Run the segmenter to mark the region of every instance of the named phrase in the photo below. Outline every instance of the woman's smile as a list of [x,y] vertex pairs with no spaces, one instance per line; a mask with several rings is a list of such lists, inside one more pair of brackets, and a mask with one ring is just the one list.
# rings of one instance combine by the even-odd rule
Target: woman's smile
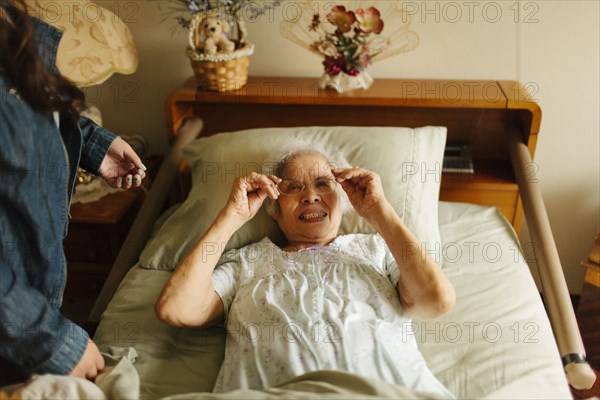
[[306,212],[300,215],[299,219],[305,222],[318,222],[322,221],[325,217],[327,217],[328,213],[324,211],[319,211],[317,212]]

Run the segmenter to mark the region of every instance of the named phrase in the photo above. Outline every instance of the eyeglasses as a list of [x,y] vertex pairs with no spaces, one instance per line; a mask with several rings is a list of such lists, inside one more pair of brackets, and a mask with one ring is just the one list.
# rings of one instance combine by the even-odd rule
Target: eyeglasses
[[[321,195],[329,194],[335,191],[337,182],[336,180],[329,178],[319,178],[314,182],[308,185],[318,194]],[[300,182],[291,180],[282,180],[277,186],[280,193],[284,195],[295,195],[303,192],[307,186]]]

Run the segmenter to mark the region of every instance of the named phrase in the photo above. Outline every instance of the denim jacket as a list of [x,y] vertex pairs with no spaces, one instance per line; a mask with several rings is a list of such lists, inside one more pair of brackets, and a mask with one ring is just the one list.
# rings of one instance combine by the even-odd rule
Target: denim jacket
[[[20,98],[5,76],[0,75],[0,289],[1,296],[0,315],[0,358],[22,368],[29,373],[68,374],[78,363],[88,343],[89,336],[83,329],[64,317],[59,311],[66,278],[66,261],[62,246],[67,230],[69,204],[78,165],[96,174],[107,151],[116,136],[84,117],[77,123],[68,117],[60,118],[59,131],[52,114],[43,115],[35,112]],[[47,69],[56,72],[55,57],[62,32],[38,20],[33,20],[40,54]]]

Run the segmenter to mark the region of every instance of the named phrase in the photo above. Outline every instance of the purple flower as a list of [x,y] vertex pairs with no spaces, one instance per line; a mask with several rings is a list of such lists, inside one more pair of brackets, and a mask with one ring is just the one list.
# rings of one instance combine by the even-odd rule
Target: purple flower
[[343,58],[343,56],[340,56],[340,57],[336,59],[332,57],[325,57],[323,64],[325,68],[326,73],[331,76],[334,76],[342,72]]
[[343,72],[351,76],[356,76],[360,74],[360,70],[354,67],[353,67],[346,71]]
[[188,4],[188,8],[192,14],[194,14],[200,12],[200,8],[196,2],[195,0],[191,0]]

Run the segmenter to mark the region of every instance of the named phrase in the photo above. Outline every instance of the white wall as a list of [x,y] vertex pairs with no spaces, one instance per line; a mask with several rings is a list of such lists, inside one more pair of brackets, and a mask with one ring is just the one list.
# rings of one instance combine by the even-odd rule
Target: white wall
[[[412,29],[420,36],[420,44],[414,51],[372,65],[368,70],[374,78],[510,79],[528,83],[543,111],[541,131],[535,161],[539,166],[539,180],[570,291],[578,294],[582,285],[584,270],[578,264],[587,254],[595,233],[600,231],[599,57],[599,1],[522,1],[404,1],[400,3],[412,14]],[[100,4],[114,11],[130,26],[138,47],[141,65],[135,75],[115,76],[98,88],[87,89],[91,102],[102,108],[105,126],[120,134],[141,134],[148,138],[152,152],[164,154],[167,146],[163,105],[166,96],[193,72],[185,55],[186,32],[172,33],[177,24],[171,20],[163,21],[165,13],[158,8],[168,5],[168,0],[156,1],[96,0]],[[285,3],[274,14],[248,26],[250,38],[257,46],[251,60],[250,75],[318,76],[322,73],[320,60],[279,35],[279,25],[286,9]],[[528,241],[527,231],[522,237]]]
[[539,24],[523,24],[520,43],[519,72],[518,79],[527,82],[535,82],[539,88],[539,101],[542,108],[542,125],[535,160],[539,165],[539,180],[570,292],[579,292],[585,271],[578,262],[587,257],[594,235],[600,231],[600,176],[599,73],[600,69],[599,40],[599,1],[545,1],[540,3]]

